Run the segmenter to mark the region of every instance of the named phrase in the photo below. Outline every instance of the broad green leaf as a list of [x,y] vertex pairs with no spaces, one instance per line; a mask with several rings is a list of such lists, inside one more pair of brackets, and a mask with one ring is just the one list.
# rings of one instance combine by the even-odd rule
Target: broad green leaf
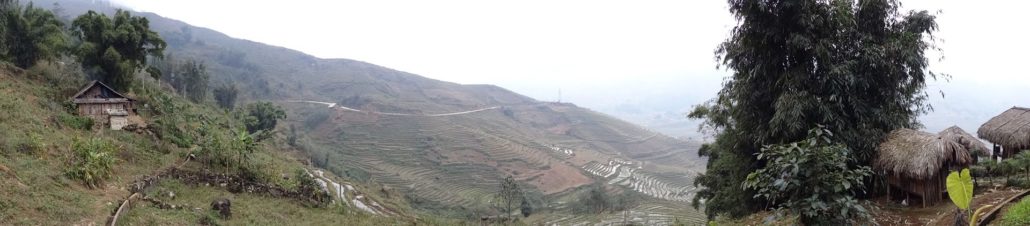
[[966,169],[962,169],[961,172],[952,172],[947,176],[946,185],[949,196],[952,201],[959,209],[966,210],[968,209],[973,195],[973,182],[968,168]]

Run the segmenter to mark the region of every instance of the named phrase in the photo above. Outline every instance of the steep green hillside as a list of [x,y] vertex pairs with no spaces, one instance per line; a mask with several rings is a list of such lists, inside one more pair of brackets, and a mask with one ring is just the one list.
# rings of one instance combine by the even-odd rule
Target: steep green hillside
[[[140,110],[145,129],[130,131],[114,131],[91,125],[87,119],[73,115],[67,98],[86,82],[80,73],[62,63],[39,65],[27,71],[0,62],[0,108],[5,109],[0,116],[0,225],[83,225],[106,224],[114,212],[135,190],[140,182],[170,170],[183,179],[169,176],[153,180],[154,184],[137,191],[142,193],[119,217],[119,224],[138,225],[195,225],[204,221],[229,224],[274,224],[325,225],[344,219],[359,224],[407,224],[411,222],[434,224],[456,224],[416,216],[404,199],[384,197],[379,186],[342,180],[329,173],[319,175],[316,168],[308,165],[305,155],[284,145],[284,136],[276,136],[258,144],[257,151],[251,155],[245,170],[231,170],[211,161],[215,153],[207,149],[212,136],[223,136],[231,130],[223,126],[233,121],[226,113],[211,106],[194,104],[156,90],[128,93],[147,105]],[[231,182],[223,184],[209,183],[203,179],[185,180],[193,175],[219,175],[215,178],[235,178],[292,192],[305,186],[297,172],[315,172],[316,180],[345,185],[347,189],[331,196],[332,200],[322,205],[284,194],[234,190]],[[89,187],[71,173],[82,159],[76,156],[77,145],[90,140],[111,144],[113,164],[111,177],[94,188]],[[230,198],[234,217],[227,219],[216,218],[208,203],[219,198]],[[171,128],[161,122],[178,121]],[[370,205],[371,209],[362,209],[359,205]],[[337,188],[326,188],[332,194]]]

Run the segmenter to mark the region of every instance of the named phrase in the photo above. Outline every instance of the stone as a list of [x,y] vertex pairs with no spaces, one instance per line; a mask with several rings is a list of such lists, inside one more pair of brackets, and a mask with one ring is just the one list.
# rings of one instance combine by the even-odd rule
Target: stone
[[220,198],[213,201],[212,200],[211,206],[212,210],[214,210],[218,212],[220,216],[224,219],[227,219],[231,217],[231,202],[229,199],[225,198]]

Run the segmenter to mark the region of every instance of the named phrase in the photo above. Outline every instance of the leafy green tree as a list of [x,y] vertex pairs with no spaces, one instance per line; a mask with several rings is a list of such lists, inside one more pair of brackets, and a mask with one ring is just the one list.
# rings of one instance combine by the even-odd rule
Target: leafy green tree
[[520,187],[517,182],[512,176],[509,176],[500,181],[500,189],[496,196],[497,204],[507,215],[509,220],[513,219],[512,214],[518,204],[523,198],[523,193]]
[[5,57],[10,60],[17,66],[27,68],[34,65],[40,60],[48,60],[57,58],[64,49],[68,40],[67,35],[64,31],[62,22],[50,11],[42,8],[34,7],[32,3],[23,8],[18,5],[16,0],[9,4],[5,3],[0,7],[3,30]]
[[203,102],[207,96],[208,84],[210,76],[204,63],[192,59],[187,61],[179,68],[183,71],[177,73],[182,75],[185,85],[185,90],[181,90],[192,102],[199,103]]
[[533,213],[533,209],[532,205],[525,196],[524,198],[523,196],[522,201],[520,206],[520,210],[523,216],[524,217],[528,217]]
[[748,175],[744,183],[745,187],[756,190],[756,195],[769,200],[784,200],[779,205],[788,209],[805,225],[852,225],[856,218],[868,218],[868,213],[853,196],[862,190],[863,179],[872,174],[871,168],[864,167],[851,168],[855,161],[846,147],[840,144],[834,143],[830,132],[824,128],[820,127],[809,131],[808,137],[802,141],[786,144],[773,145],[765,147],[757,154],[757,159],[767,161],[765,166]]
[[[133,16],[127,11],[118,9],[113,18],[91,10],[72,21],[73,33],[81,42],[75,50],[87,71],[100,78],[107,84],[118,90],[125,90],[133,83],[133,74],[144,68],[147,62],[147,56],[162,57],[166,44],[155,31],[150,30],[148,19],[138,16]],[[156,69],[148,69],[149,72]]]
[[243,111],[245,114],[243,117],[244,124],[248,132],[252,133],[256,133],[260,131],[269,131],[275,128],[279,119],[284,119],[286,116],[285,111],[280,107],[269,102],[260,102],[249,104],[244,107]]
[[577,206],[582,209],[578,211],[581,211],[594,214],[602,213],[610,208],[611,204],[610,199],[607,193],[604,188],[602,184],[595,184],[585,193],[581,194],[578,200]]
[[[755,154],[765,145],[789,143],[804,139],[808,129],[823,125],[836,136],[832,137],[853,153],[858,165],[869,165],[875,153],[875,146],[893,129],[917,126],[916,116],[929,110],[924,90],[926,80],[937,77],[926,71],[927,61],[923,51],[932,46],[925,38],[937,29],[935,17],[924,11],[900,14],[897,0],[828,1],[806,0],[791,1],[773,0],[729,0],[729,10],[739,20],[729,38],[716,49],[722,64],[733,72],[714,99],[696,107],[688,117],[704,120],[702,130],[714,133],[715,141],[707,145],[704,153],[708,158],[707,170],[694,181],[703,188],[695,198],[694,206],[704,201],[706,214],[711,218],[718,214],[740,217],[756,210],[771,200],[755,198],[756,190],[741,188],[747,174],[765,166],[768,160],[758,159]],[[781,199],[774,202],[792,201]]]
[[225,84],[214,89],[213,92],[214,97],[219,106],[225,109],[233,109],[239,92],[238,88],[233,84]]

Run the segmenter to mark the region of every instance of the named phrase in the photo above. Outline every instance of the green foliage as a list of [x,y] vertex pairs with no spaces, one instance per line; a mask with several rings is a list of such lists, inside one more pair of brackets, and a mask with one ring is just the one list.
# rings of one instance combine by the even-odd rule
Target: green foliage
[[524,198],[523,196],[522,201],[520,206],[520,210],[523,215],[523,217],[528,217],[533,213],[533,209],[532,205],[525,196]]
[[1026,180],[1030,181],[1030,152],[1026,151],[1022,151],[1017,154],[1011,158],[1013,167],[1017,168],[1023,171]]
[[44,149],[45,149],[46,145],[43,141],[43,138],[38,134],[30,133],[18,143],[16,148],[18,152],[25,154],[31,154],[35,155],[39,153]]
[[961,210],[968,210],[973,197],[973,183],[969,169],[964,169],[959,172],[954,171],[949,174],[946,179],[946,187],[951,201]]
[[594,183],[585,193],[581,194],[576,203],[574,204],[576,212],[595,214],[601,213],[607,210],[609,210],[611,205],[609,197],[603,186]]
[[236,165],[240,167],[244,167],[248,165],[250,161],[252,154],[256,151],[258,147],[256,141],[252,135],[243,131],[235,131],[233,139],[231,140],[230,147],[235,153],[236,161]]
[[1018,173],[1020,166],[1020,161],[1014,158],[1009,158],[999,162],[997,168],[997,172],[1005,176],[1007,182],[1012,174]]
[[225,109],[234,109],[236,101],[239,91],[235,84],[229,84],[225,84],[214,89],[213,94],[216,101],[219,106]]
[[[985,159],[976,163],[976,166],[971,169],[973,176],[977,176],[979,173],[979,177],[987,178],[992,185],[993,181],[992,177],[996,175],[998,167],[998,163],[993,159]],[[980,168],[982,170],[976,170]]]
[[186,96],[194,103],[200,103],[204,101],[207,96],[208,84],[209,78],[210,76],[204,63],[193,60],[188,60],[180,67],[181,71],[177,73],[183,77],[185,82],[185,90],[179,90],[185,92]]
[[252,133],[256,133],[260,131],[269,131],[275,128],[279,119],[284,119],[286,116],[285,112],[281,107],[268,102],[259,102],[250,104],[249,104],[243,108],[244,114],[242,118],[248,132]]
[[147,64],[147,56],[161,57],[166,45],[157,32],[150,30],[148,19],[140,16],[133,16],[127,11],[119,9],[112,18],[91,10],[72,21],[73,33],[81,42],[75,50],[87,72],[100,77],[107,84],[118,90],[125,91],[133,81],[133,75]]
[[515,209],[519,202],[523,200],[524,195],[522,190],[517,182],[512,176],[509,176],[500,181],[500,189],[496,195],[496,202],[499,208],[503,210],[508,217],[508,219],[512,219],[512,213]]
[[210,122],[206,122],[201,127],[199,135],[202,139],[200,144],[200,148],[197,153],[199,157],[210,165],[223,166],[226,170],[233,169],[237,172],[242,173],[247,172],[252,155],[258,148],[257,142],[250,134],[243,131],[235,131],[230,128],[225,128]]
[[314,111],[304,119],[304,126],[309,130],[315,129],[320,125],[324,123],[330,116],[329,111],[322,110],[318,111]]
[[199,148],[196,153],[199,159],[210,165],[218,165],[228,167],[234,163],[232,156],[232,152],[228,135],[213,125],[208,124],[201,127],[199,131],[200,139],[198,144]]
[[56,59],[64,49],[68,39],[63,29],[63,24],[51,11],[35,7],[30,2],[23,10],[16,1],[12,4],[6,5],[1,9],[0,22],[3,26],[3,42],[4,58],[11,60],[16,65],[22,68],[28,68],[34,65],[40,60]]
[[868,165],[875,153],[875,147],[889,131],[917,125],[916,116],[928,110],[924,91],[926,79],[937,77],[926,72],[927,60],[923,52],[932,45],[925,38],[937,28],[934,17],[925,11],[900,14],[897,0],[851,1],[801,1],[731,0],[728,7],[738,21],[729,38],[717,48],[717,56],[733,73],[713,100],[698,106],[688,116],[704,120],[702,130],[716,133],[715,141],[707,151],[708,161],[706,173],[696,180],[703,189],[695,199],[704,200],[707,215],[726,214],[736,217],[749,213],[767,201],[753,198],[756,191],[739,188],[748,173],[763,167],[765,162],[756,160],[754,155],[763,145],[788,143],[804,139],[807,129],[823,124],[847,150],[852,150],[857,165]]
[[181,121],[176,117],[172,116],[170,117],[161,117],[154,120],[149,125],[157,137],[175,144],[180,148],[190,148],[195,142],[192,136],[185,130],[179,127]]
[[295,174],[295,178],[297,178],[297,184],[296,191],[303,194],[307,194],[309,199],[315,201],[316,205],[321,206],[329,203],[332,198],[330,194],[323,190],[316,180],[311,174],[304,170],[298,169]]
[[844,145],[832,142],[830,131],[820,127],[809,131],[808,138],[802,141],[786,144],[766,146],[757,155],[758,160],[767,161],[767,165],[748,175],[744,186],[757,192],[755,196],[780,203],[780,207],[787,208],[795,215],[800,217],[800,222],[806,225],[838,225],[855,224],[855,218],[868,218],[868,213],[853,196],[862,191],[863,179],[873,173],[867,166],[855,166],[854,158],[850,156],[850,151]]
[[1004,216],[1002,216],[1001,223],[1000,225],[1011,226],[1030,225],[1030,197],[1024,198],[1014,205],[1010,207]]
[[88,117],[84,117],[67,114],[61,114],[57,116],[61,126],[70,128],[88,131],[91,130],[94,123],[93,119]]
[[298,135],[295,127],[292,123],[289,127],[289,132],[287,136],[287,144],[291,145],[292,146],[297,146]]
[[73,144],[72,148],[75,155],[75,162],[72,167],[67,173],[69,177],[81,180],[88,188],[97,188],[103,185],[104,181],[110,178],[115,161],[113,154],[115,146],[108,141],[97,138],[93,138],[84,140],[76,139]]

